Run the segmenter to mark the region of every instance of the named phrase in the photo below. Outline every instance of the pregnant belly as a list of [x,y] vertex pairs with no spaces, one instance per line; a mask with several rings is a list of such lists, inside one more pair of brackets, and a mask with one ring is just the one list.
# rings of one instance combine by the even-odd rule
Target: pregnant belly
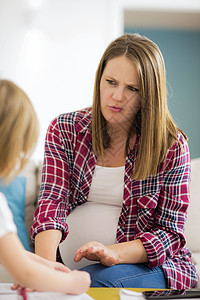
[[119,217],[121,211],[121,207],[113,205],[104,204],[91,202],[87,202],[80,206],[76,207],[68,217],[66,221],[69,227],[69,232],[68,236],[65,241],[62,242],[59,247],[61,256],[65,265],[72,269],[78,269],[89,264],[94,263],[87,260],[83,259],[79,262],[74,262],[74,257],[77,250],[84,244],[90,241],[97,241],[102,243],[106,245],[114,244],[116,240],[116,234]]

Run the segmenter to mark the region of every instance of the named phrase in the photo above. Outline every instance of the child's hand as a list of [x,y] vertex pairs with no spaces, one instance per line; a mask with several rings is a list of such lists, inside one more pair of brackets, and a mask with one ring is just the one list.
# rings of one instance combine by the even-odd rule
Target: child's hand
[[79,294],[87,292],[89,288],[91,283],[90,274],[84,271],[80,271],[74,270],[68,275],[73,277],[73,282],[77,283],[79,284],[75,284],[75,290],[71,292],[73,293],[71,294]]
[[47,260],[46,262],[48,267],[49,267],[56,270],[68,273],[71,272],[71,269],[65,266],[64,264],[52,261]]
[[[12,290],[18,290],[22,288],[22,286],[20,284],[16,283],[14,283],[11,287]],[[36,290],[30,288],[26,288],[26,292],[32,292]]]
[[67,272],[67,273],[71,272],[71,270],[63,264],[55,261],[51,261],[44,258],[35,254],[35,253],[30,252],[26,251],[26,253],[29,257],[35,261],[43,264],[52,269],[59,270],[57,271]]

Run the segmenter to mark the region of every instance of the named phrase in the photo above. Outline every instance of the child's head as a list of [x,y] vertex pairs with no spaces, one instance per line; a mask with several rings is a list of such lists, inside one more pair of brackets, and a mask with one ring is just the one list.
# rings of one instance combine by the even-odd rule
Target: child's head
[[28,97],[20,88],[10,81],[6,80],[0,80],[0,177],[4,177],[8,180],[13,171],[16,171],[16,166],[18,166],[17,170],[19,171],[24,165],[26,161],[30,155],[36,143],[38,136],[39,128],[38,124],[38,120],[34,109]]

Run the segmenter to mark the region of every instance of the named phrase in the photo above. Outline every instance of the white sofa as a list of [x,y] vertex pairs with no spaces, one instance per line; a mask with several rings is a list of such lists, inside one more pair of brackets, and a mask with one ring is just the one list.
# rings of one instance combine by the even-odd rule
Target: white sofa
[[[187,241],[186,245],[192,252],[193,261],[195,262],[196,268],[200,278],[200,234],[199,236],[200,228],[200,158],[197,158],[192,160],[192,178],[190,186],[190,203],[188,211],[188,215],[186,225],[185,231],[186,241]],[[199,288],[200,286],[200,281],[199,283]]]
[[[188,218],[185,231],[187,243],[187,247],[192,250],[194,263],[195,262],[198,273],[200,276],[200,239],[199,235],[200,227],[200,188],[200,158],[192,159],[192,179],[190,187],[191,197],[191,203],[189,207],[188,214]],[[41,164],[37,165],[33,161],[29,161],[28,163],[20,175],[27,177],[26,192],[25,215],[25,222],[29,238],[29,242],[32,243],[30,237],[30,228],[33,222],[33,216],[37,203],[37,199],[38,195],[41,176]],[[12,280],[5,270],[4,270],[0,264],[0,282],[12,282]],[[33,245],[30,246],[33,247]]]

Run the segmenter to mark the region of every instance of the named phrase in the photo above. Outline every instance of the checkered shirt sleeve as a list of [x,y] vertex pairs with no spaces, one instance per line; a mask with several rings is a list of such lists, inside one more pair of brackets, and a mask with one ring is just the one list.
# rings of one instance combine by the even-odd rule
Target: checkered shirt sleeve
[[[31,229],[32,238],[34,239],[35,235],[44,230],[56,229],[62,231],[63,239],[65,239],[68,233],[68,227],[66,223],[66,217],[72,209],[72,204],[68,201],[70,193],[69,184],[70,171],[68,159],[73,151],[72,150],[72,146],[74,138],[73,124],[69,121],[68,123],[64,121],[64,116],[62,121],[62,116],[60,116],[58,122],[57,118],[51,122],[48,128],[45,141],[45,153],[43,165],[42,176],[38,206],[35,212],[34,223]],[[65,140],[65,148],[63,141],[63,137]]]
[[148,255],[150,267],[160,266],[165,262],[167,258],[172,258],[185,246],[184,228],[187,215],[187,210],[189,203],[189,185],[191,174],[191,168],[189,151],[187,143],[179,136],[180,147],[177,141],[168,151],[164,167],[162,187],[160,186],[158,203],[156,211],[154,215],[154,228],[148,232],[141,232],[136,235],[135,239],[139,238],[142,242]]

